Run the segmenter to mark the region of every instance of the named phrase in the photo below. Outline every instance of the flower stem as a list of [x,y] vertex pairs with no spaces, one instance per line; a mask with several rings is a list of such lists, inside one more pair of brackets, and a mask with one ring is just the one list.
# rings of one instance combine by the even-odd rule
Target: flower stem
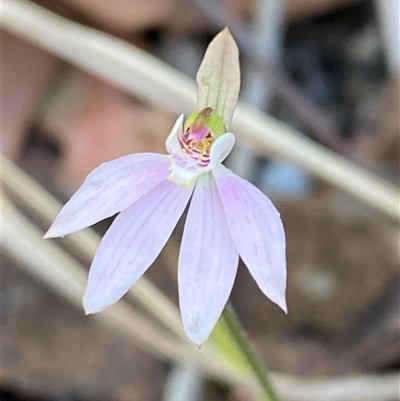
[[226,325],[236,344],[247,360],[251,369],[253,372],[262,390],[265,397],[265,401],[280,401],[266,372],[259,360],[256,356],[248,340],[247,336],[234,311],[230,303],[228,303],[225,308],[222,314],[222,317]]

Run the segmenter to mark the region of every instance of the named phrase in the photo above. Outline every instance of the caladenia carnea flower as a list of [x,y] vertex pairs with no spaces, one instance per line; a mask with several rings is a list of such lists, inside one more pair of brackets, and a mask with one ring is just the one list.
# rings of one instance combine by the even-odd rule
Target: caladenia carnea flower
[[197,75],[198,91],[198,109],[184,121],[183,114],[179,117],[166,141],[167,155],[151,153],[132,154],[103,164],[90,173],[82,186],[64,207],[44,238],[58,237],[77,231],[115,214],[119,213],[103,238],[93,260],[83,301],[86,313],[96,313],[118,301],[152,264],[163,248],[188,204],[190,204],[185,224],[178,262],[178,278],[179,300],[184,329],[190,339],[199,345],[208,338],[224,307],[232,290],[240,256],[263,293],[286,312],[285,290],[286,285],[285,237],[280,215],[271,202],[261,191],[226,168],[221,164],[233,147],[236,138],[228,130],[237,101],[240,84],[238,48],[228,29],[224,29],[209,45]]

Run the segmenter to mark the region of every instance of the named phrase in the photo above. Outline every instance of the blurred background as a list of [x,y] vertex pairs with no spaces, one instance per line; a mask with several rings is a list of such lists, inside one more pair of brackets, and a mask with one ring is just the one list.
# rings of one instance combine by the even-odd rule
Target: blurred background
[[[397,186],[399,166],[399,8],[398,0],[114,0],[39,0],[34,3],[62,17],[117,37],[147,52],[194,79],[208,41],[226,24],[239,43],[243,80],[240,100],[277,118],[312,139]],[[400,369],[399,258],[399,233],[396,220],[327,183],[281,157],[270,158],[238,137],[238,145],[225,163],[268,194],[281,212],[287,234],[289,315],[285,315],[261,294],[247,271],[240,266],[231,300],[261,359],[272,372],[306,381],[311,389],[328,379],[356,377],[392,377]],[[252,400],[247,395],[219,383],[143,348],[112,324],[105,324],[101,318],[84,316],[83,311],[57,293],[57,284],[49,286],[29,269],[37,256],[23,242],[18,249],[9,244],[2,255],[1,320],[1,375],[0,400],[31,401],[192,401]],[[2,80],[1,139],[3,154],[64,203],[83,181],[89,171],[101,163],[129,153],[148,151],[165,153],[164,142],[177,116],[69,63],[16,34],[9,26],[3,27],[1,43]],[[145,276],[177,304],[176,274],[169,267],[178,247],[172,243]],[[22,202],[24,183],[13,193],[13,178],[3,193],[14,208],[44,233],[49,225]],[[361,389],[331,399],[331,390],[322,391],[327,400],[365,400]],[[386,395],[384,378],[373,400],[390,401],[400,398]],[[111,222],[106,220],[94,228],[102,235]],[[75,258],[88,268],[89,262],[79,253]],[[28,245],[33,236],[20,231]],[[36,206],[46,212],[47,205],[38,201]],[[174,241],[179,242],[179,226]]]

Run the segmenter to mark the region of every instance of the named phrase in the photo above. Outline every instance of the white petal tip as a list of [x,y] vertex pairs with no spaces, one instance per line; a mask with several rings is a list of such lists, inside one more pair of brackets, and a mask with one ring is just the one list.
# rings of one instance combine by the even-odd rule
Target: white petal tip
[[107,308],[109,305],[100,304],[87,299],[84,297],[82,304],[83,304],[83,308],[85,312],[85,315],[95,314],[100,312]]
[[191,341],[200,349],[208,337],[207,335],[207,338],[204,338],[204,336],[198,336],[198,334],[190,333],[192,334],[187,333],[188,336]]
[[89,315],[95,314],[100,312],[106,308],[89,308],[84,306],[84,311],[86,316]]
[[48,231],[44,234],[43,239],[48,239],[55,238],[59,236],[57,233],[57,231],[52,229],[52,227],[50,227]]
[[62,239],[66,233],[61,231],[54,226],[54,223],[45,234],[44,233],[43,239],[48,239],[61,237]]
[[288,314],[288,310],[286,300],[282,301],[284,302],[277,303],[277,307],[278,306],[283,310],[285,314]]
[[199,330],[199,328],[198,323],[194,323],[189,327],[185,327],[185,331],[188,338],[200,348],[203,344],[208,338],[210,334],[210,331]]

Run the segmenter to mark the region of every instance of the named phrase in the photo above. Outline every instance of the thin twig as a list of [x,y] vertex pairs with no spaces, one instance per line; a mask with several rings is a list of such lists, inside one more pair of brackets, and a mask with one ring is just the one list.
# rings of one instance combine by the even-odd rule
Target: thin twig
[[301,379],[303,380],[286,378],[281,379],[272,375],[274,383],[281,394],[285,401],[297,401],[299,400],[310,401],[385,401],[398,400],[400,393],[399,387],[400,377],[398,373],[366,375],[339,377],[323,380]]
[[[102,77],[128,92],[133,94],[172,113],[191,113],[195,108],[195,86],[192,80],[153,57],[121,40],[106,34],[83,26],[56,15],[32,3],[21,0],[2,0],[2,22],[5,29],[59,56],[75,65]],[[326,181],[344,190],[396,220],[400,218],[398,193],[395,187],[379,177],[361,168],[302,135],[294,129],[255,109],[240,103],[238,107],[231,127],[238,135],[238,139],[249,143],[265,155],[285,158]]]

